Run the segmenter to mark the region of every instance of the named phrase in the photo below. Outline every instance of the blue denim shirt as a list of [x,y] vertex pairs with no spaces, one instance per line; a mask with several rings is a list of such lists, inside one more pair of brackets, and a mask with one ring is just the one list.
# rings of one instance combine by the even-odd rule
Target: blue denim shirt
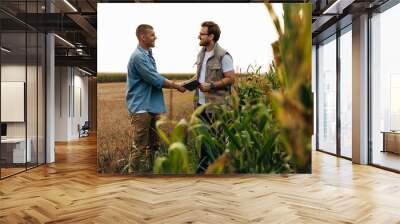
[[166,111],[165,106],[162,88],[165,78],[157,72],[156,64],[154,59],[151,55],[151,48],[148,54],[142,47],[138,46],[132,54],[128,64],[127,86],[126,93],[126,103],[129,113],[135,113],[139,111],[145,111],[153,113],[162,113]]

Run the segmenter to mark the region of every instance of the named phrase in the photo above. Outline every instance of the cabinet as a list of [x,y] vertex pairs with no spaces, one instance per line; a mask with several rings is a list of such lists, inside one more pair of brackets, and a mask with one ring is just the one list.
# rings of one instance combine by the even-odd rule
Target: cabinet
[[400,132],[397,132],[392,131],[388,132],[382,132],[383,134],[383,152],[390,152],[400,154]]
[[[1,157],[2,163],[8,164],[12,163],[16,164],[20,163],[31,162],[31,156],[32,158],[31,150],[32,142],[30,138],[29,140],[29,137],[25,143],[25,138],[8,138],[6,139],[2,139],[1,142]],[[25,149],[25,144],[27,143],[26,152]]]

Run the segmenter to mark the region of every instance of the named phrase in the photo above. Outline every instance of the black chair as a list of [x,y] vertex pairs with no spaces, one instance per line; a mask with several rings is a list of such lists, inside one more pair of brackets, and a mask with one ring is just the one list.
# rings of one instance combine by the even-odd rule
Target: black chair
[[81,128],[79,124],[78,123],[79,138],[83,137],[87,137],[89,135],[89,131],[90,127],[89,121],[85,121],[84,125]]

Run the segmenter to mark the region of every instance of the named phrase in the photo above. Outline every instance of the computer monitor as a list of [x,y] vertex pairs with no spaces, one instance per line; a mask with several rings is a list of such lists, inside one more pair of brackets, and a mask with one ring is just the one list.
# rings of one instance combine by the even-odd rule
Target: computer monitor
[[7,136],[7,124],[5,123],[1,123],[1,136]]

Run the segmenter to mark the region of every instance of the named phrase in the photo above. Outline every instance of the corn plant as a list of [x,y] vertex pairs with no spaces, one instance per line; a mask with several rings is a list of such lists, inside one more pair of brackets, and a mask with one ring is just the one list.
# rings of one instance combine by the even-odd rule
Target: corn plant
[[276,72],[275,64],[272,62],[267,73],[263,74],[260,71],[261,66],[249,66],[247,75],[243,78],[239,77],[237,90],[240,101],[240,105],[244,105],[248,102],[252,103],[256,103],[261,98],[268,101],[267,104],[269,104],[270,95],[273,90],[278,90],[280,87],[279,81]]
[[[279,138],[280,131],[277,125],[274,117],[274,113],[271,108],[260,100],[257,104],[253,104],[247,103],[241,107],[240,104],[234,105],[233,110],[227,110],[221,107],[217,110],[216,117],[215,128],[221,130],[214,137],[219,139],[223,143],[223,155],[229,163],[225,162],[223,166],[219,166],[219,170],[215,170],[215,167],[211,166],[207,173],[216,173],[230,171],[237,173],[286,173],[291,171],[288,155],[283,144],[280,143]],[[233,94],[234,101],[238,102],[239,100],[237,95]],[[214,162],[220,163],[219,158]]]
[[[179,121],[168,137],[159,127],[167,122],[165,120],[157,123],[157,132],[169,149],[164,155],[159,154],[154,165],[154,172],[167,174],[174,173],[191,173],[199,164],[201,148],[204,147],[211,163],[205,173],[210,174],[233,173],[286,173],[291,171],[288,154],[280,139],[280,132],[276,117],[276,112],[272,106],[269,95],[278,87],[274,68],[272,66],[267,74],[260,74],[259,69],[239,81],[237,89],[232,91],[232,105],[228,106],[203,105],[195,110],[188,123],[184,120]],[[213,124],[209,124],[200,119],[199,116],[205,108],[213,106],[216,111]]]
[[[168,121],[164,118],[157,122],[157,132],[167,149],[168,150],[160,150],[156,153],[156,157],[153,169],[154,173],[161,174],[194,174],[194,172],[198,167],[201,149],[201,145],[206,145],[208,149],[208,153],[214,162],[222,153],[223,144],[220,138],[216,138],[212,133],[212,127],[208,124],[202,121],[199,117],[200,113],[209,105],[203,105],[194,111],[190,118],[189,123],[184,119],[178,122]],[[171,123],[175,123],[175,126],[168,136],[162,129],[161,126],[170,124]],[[213,146],[219,146],[216,148]]]
[[267,74],[260,74],[260,69],[253,66],[254,72],[242,79],[232,95],[232,104],[228,106],[214,106],[216,111],[213,124],[208,124],[200,119],[199,115],[208,105],[200,106],[192,115],[189,123],[182,121],[176,125],[169,138],[164,133],[158,132],[168,147],[168,152],[158,157],[153,170],[157,173],[191,173],[199,163],[201,147],[205,147],[211,162],[206,172],[210,174],[233,173],[269,173],[310,172],[311,168],[310,138],[312,131],[312,118],[311,69],[311,9],[309,4],[283,4],[284,12],[284,29],[281,28],[279,21],[270,4],[266,3],[267,8],[270,13],[280,38],[272,44],[274,59]]
[[193,169],[191,159],[192,158],[191,153],[187,148],[186,144],[188,136],[188,125],[185,119],[183,119],[175,125],[169,136],[161,129],[161,126],[170,123],[164,117],[159,121],[157,122],[156,126],[158,134],[166,146],[167,150],[166,150],[161,147],[159,151],[156,152],[155,157],[155,161],[153,165],[153,172],[156,174],[189,174],[193,173]]
[[154,168],[153,170],[155,174],[188,174],[192,173],[189,161],[188,151],[186,147],[183,143],[179,142],[175,142],[170,145],[168,149],[168,155],[166,156],[161,156],[157,158],[154,164]]
[[269,96],[273,90],[279,88],[274,68],[271,66],[267,74],[261,74],[259,68],[250,73],[243,78],[239,78],[239,82],[237,88],[232,93],[232,105],[228,107],[226,106],[214,106],[215,112],[214,122],[210,125],[203,122],[198,122],[197,126],[191,127],[191,132],[195,139],[197,139],[195,146],[196,151],[200,151],[202,145],[207,149],[206,151],[211,163],[207,171],[208,174],[231,173],[286,173],[292,171],[289,162],[288,154],[284,146],[280,140],[280,132],[276,118],[276,112],[273,108]]
[[281,88],[277,91],[273,91],[273,104],[277,111],[277,116],[281,130],[281,137],[292,159],[292,163],[295,167],[296,171],[307,173],[311,172],[311,138],[313,126],[313,101],[311,87],[311,4],[283,4],[284,16],[284,23],[282,28],[277,16],[272,7],[267,1],[265,4],[273,20],[274,24],[279,36],[278,40],[272,44],[273,51],[277,74]]

